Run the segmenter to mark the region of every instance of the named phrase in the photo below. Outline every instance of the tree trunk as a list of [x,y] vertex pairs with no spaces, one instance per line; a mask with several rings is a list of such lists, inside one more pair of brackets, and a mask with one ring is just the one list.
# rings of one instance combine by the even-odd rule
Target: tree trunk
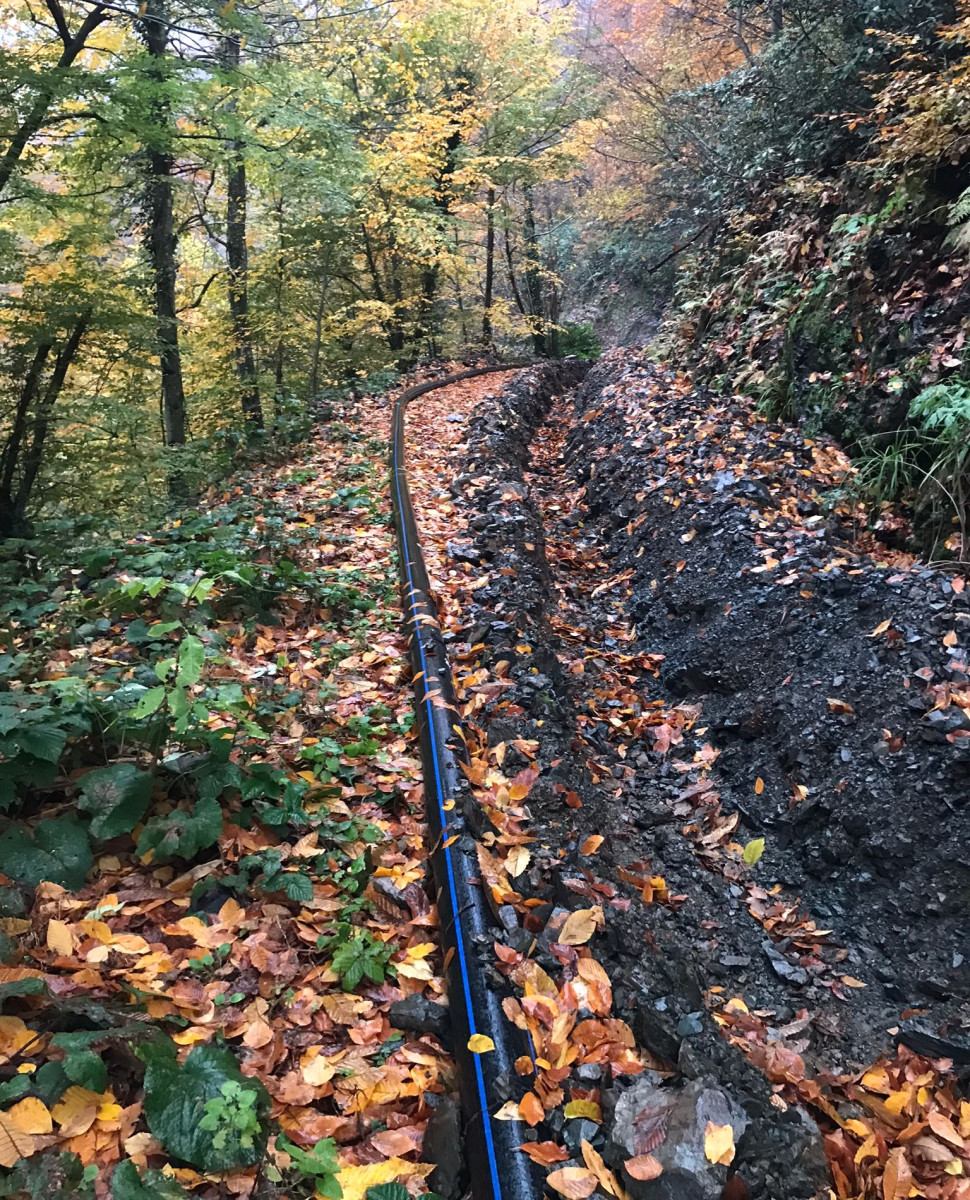
[[98,4],[89,12],[75,34],[71,35],[67,27],[65,16],[57,0],[48,0],[48,8],[60,33],[63,49],[57,63],[44,74],[39,90],[22,121],[13,134],[0,160],[0,195],[4,191],[27,145],[40,130],[51,106],[57,98],[68,72],[94,30],[109,18],[104,5]]
[[315,398],[319,389],[319,368],[322,345],[322,328],[326,305],[326,300],[329,287],[329,280],[326,275],[321,283],[319,299],[315,315],[315,333],[307,398],[309,402]]
[[529,314],[532,324],[531,336],[535,353],[542,357],[548,356],[549,351],[547,335],[544,331],[545,321],[545,309],[541,268],[541,256],[537,235],[533,194],[531,188],[525,188],[525,208],[523,226],[523,235],[525,243],[525,277]]
[[285,361],[285,348],[283,318],[283,298],[286,268],[283,245],[284,231],[284,199],[280,194],[276,207],[278,242],[276,260],[276,275],[274,301],[274,313],[276,336],[273,364],[274,370],[274,420],[278,424],[282,416],[282,405],[285,381],[284,373]]
[[153,274],[156,332],[160,364],[164,437],[167,447],[185,444],[187,431],[186,407],[179,342],[176,306],[176,260],[177,238],[175,233],[172,180],[174,158],[171,148],[171,113],[162,90],[166,75],[164,61],[168,38],[165,0],[149,0],[142,21],[143,38],[152,61],[148,76],[158,90],[151,106],[152,128],[148,159],[147,214],[148,219],[147,246]]
[[[228,292],[232,324],[234,357],[242,410],[248,426],[255,431],[264,428],[252,342],[249,315],[248,278],[248,251],[246,238],[247,190],[244,141],[232,135],[227,141],[227,227],[226,242],[229,282]],[[235,121],[236,103],[233,90],[241,60],[241,43],[238,34],[226,34],[222,43],[222,65],[228,76],[229,95],[225,107],[231,123]]]
[[496,199],[495,188],[489,188],[487,195],[486,253],[482,326],[482,342],[487,349],[493,348],[492,306],[493,302],[494,280],[495,227],[494,210]]
[[78,351],[93,312],[89,307],[80,314],[66,342],[58,354],[49,380],[37,408],[30,443],[26,449],[20,482],[15,501],[20,512],[25,513],[42,464],[44,447],[49,433],[54,408],[65,383],[68,371]]
[[65,343],[57,355],[46,386],[42,388],[42,377],[54,343],[52,337],[46,337],[37,347],[24,377],[9,434],[0,454],[0,538],[31,537],[32,529],[26,514],[43,461],[43,455],[54,409],[91,317],[91,310],[87,309],[79,315]]

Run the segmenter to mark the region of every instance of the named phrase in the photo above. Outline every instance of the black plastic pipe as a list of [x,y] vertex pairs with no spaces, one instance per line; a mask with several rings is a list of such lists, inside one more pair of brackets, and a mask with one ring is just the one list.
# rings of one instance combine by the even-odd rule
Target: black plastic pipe
[[[391,457],[392,497],[398,542],[405,619],[408,629],[432,864],[448,985],[455,1055],[458,1066],[464,1126],[464,1152],[474,1200],[534,1200],[542,1194],[541,1178],[528,1156],[518,1150],[528,1130],[523,1121],[496,1121],[493,1116],[512,1093],[515,1058],[530,1051],[523,1034],[503,1015],[500,995],[490,987],[478,957],[494,940],[492,919],[481,881],[474,842],[465,823],[457,799],[462,780],[459,762],[467,759],[454,685],[418,535],[406,476],[404,456],[405,410],[409,402],[430,391],[491,372],[509,371],[522,363],[469,369],[404,391],[394,405]],[[470,1037],[482,1033],[493,1041],[495,1049],[476,1054],[467,1048]]]

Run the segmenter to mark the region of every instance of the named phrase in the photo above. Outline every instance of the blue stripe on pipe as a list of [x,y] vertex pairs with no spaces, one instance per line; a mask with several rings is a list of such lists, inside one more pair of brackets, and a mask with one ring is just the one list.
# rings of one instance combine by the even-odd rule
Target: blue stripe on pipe
[[[456,936],[456,949],[464,987],[468,1024],[472,1035],[477,1031],[471,1003],[469,979],[459,916],[460,910],[455,885],[450,849],[443,846],[449,883]],[[443,787],[438,764],[438,752],[431,704],[427,696],[426,660],[417,622],[412,620],[413,634],[416,638],[425,684],[425,705],[427,712],[427,725],[431,740],[437,799],[441,825],[443,832],[449,822],[443,806]],[[494,1194],[497,1200],[501,1200],[502,1194],[491,1127],[491,1121],[481,1064],[476,1054],[474,1060],[483,1127],[489,1159],[489,1166]],[[403,546],[405,553],[405,568],[410,589],[409,602],[413,618],[415,614],[414,595],[415,591],[411,569],[411,555],[404,520],[401,524]],[[393,470],[399,513],[402,508],[398,438],[396,429],[393,441]],[[403,442],[403,410],[400,416],[400,433]]]

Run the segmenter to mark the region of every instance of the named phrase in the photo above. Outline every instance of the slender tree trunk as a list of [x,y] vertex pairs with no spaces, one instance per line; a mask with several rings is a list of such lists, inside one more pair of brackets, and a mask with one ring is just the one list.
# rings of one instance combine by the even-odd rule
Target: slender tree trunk
[[322,344],[322,327],[325,311],[327,294],[329,289],[329,279],[325,276],[321,284],[319,299],[315,315],[314,343],[311,362],[308,391],[308,400],[312,400],[316,395],[319,389],[319,367]]
[[548,340],[544,331],[545,321],[545,307],[541,268],[541,257],[536,228],[534,200],[531,188],[526,188],[523,228],[523,235],[525,243],[525,277],[529,314],[532,319],[532,339],[535,353],[540,356],[547,356],[549,352]]
[[148,74],[158,91],[152,103],[152,119],[151,144],[148,156],[149,177],[147,191],[148,228],[147,245],[153,273],[156,326],[161,373],[162,404],[165,444],[171,447],[185,444],[187,431],[186,407],[179,342],[176,306],[176,259],[177,237],[175,232],[172,175],[174,159],[171,149],[171,112],[162,92],[166,74],[164,61],[168,36],[165,0],[149,0],[142,22],[143,38],[152,62]]
[[[229,280],[228,292],[233,334],[233,350],[242,410],[248,426],[254,430],[264,429],[264,420],[260,400],[249,318],[247,223],[247,188],[244,143],[240,138],[233,136],[228,139],[227,220],[226,244]],[[230,122],[235,122],[236,102],[233,90],[241,60],[241,43],[238,34],[224,35],[222,46],[223,67],[228,77],[229,95],[225,106]]]
[[50,378],[39,403],[34,421],[30,443],[25,452],[22,472],[16,498],[16,505],[21,513],[25,513],[42,464],[44,447],[49,433],[54,408],[65,383],[68,371],[78,351],[92,314],[90,307],[80,314],[66,342],[58,354]]
[[491,350],[493,343],[492,311],[494,283],[495,231],[494,211],[496,199],[495,188],[490,188],[487,194],[486,221],[486,252],[482,328],[482,340],[485,347]]
[[49,433],[54,409],[91,317],[91,310],[87,309],[79,315],[67,339],[55,359],[45,388],[41,381],[53,346],[53,338],[45,338],[35,351],[22,384],[10,432],[0,455],[0,538],[31,536],[31,526],[26,514],[43,461],[44,448]]
[[285,382],[284,376],[285,358],[285,349],[283,315],[283,295],[285,288],[286,265],[284,253],[284,200],[281,194],[276,205],[277,227],[277,239],[276,274],[274,300],[274,316],[276,332],[276,343],[273,362],[274,374],[274,420],[278,424],[282,416],[282,405]]
[[526,316],[527,312],[515,274],[512,249],[508,229],[505,229],[503,238],[505,258],[509,283],[517,308],[522,315]]
[[14,132],[0,159],[0,195],[4,191],[27,146],[40,130],[51,106],[57,98],[71,67],[96,28],[110,18],[105,6],[99,3],[89,12],[75,34],[71,35],[67,26],[65,15],[57,0],[48,0],[47,7],[57,27],[64,48],[56,64],[45,72],[38,91],[20,124]]

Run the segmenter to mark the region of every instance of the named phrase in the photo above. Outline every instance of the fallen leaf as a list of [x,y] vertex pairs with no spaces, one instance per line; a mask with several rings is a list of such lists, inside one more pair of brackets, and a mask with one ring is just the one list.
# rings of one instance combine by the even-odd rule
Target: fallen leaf
[[754,865],[759,861],[763,854],[765,846],[765,838],[758,838],[752,840],[745,845],[742,856],[744,862],[749,865]]
[[730,1124],[718,1125],[708,1120],[706,1125],[704,1146],[706,1158],[711,1162],[729,1165],[733,1160],[735,1152],[733,1130]]
[[495,1050],[495,1044],[492,1038],[487,1035],[477,1033],[470,1036],[467,1043],[467,1048],[475,1054],[482,1054]]
[[593,1172],[604,1191],[620,1200],[624,1193],[622,1188],[612,1171],[608,1168],[599,1152],[586,1140],[582,1140],[581,1147],[584,1161],[587,1167]]
[[883,1200],[901,1200],[909,1196],[912,1179],[912,1174],[902,1147],[895,1147],[890,1152],[885,1168],[883,1179]]
[[561,929],[556,936],[557,943],[564,945],[582,945],[589,941],[603,920],[603,911],[599,905],[592,908],[577,910],[569,914]]
[[528,1142],[518,1146],[519,1150],[527,1154],[533,1161],[545,1166],[568,1160],[569,1152],[563,1147],[553,1142]]
[[53,1131],[53,1125],[51,1113],[45,1104],[38,1097],[26,1097],[6,1111],[5,1116],[24,1134],[48,1135]]
[[20,1130],[12,1120],[7,1112],[0,1112],[0,1166],[7,1167],[12,1167],[22,1158],[30,1157],[35,1151],[36,1146],[32,1136]]
[[754,786],[755,795],[761,795],[764,791],[765,784],[763,778],[759,776],[756,779]]
[[662,1164],[650,1154],[643,1154],[627,1159],[624,1163],[624,1168],[631,1177],[640,1181],[647,1181],[657,1178],[663,1171]]
[[47,948],[59,956],[71,957],[74,952],[74,941],[71,926],[61,921],[52,918],[48,924],[46,939]]
[[872,638],[879,636],[888,630],[892,621],[888,619],[880,623],[868,636]]
[[72,1085],[64,1093],[60,1100],[51,1110],[51,1115],[60,1128],[61,1137],[71,1137],[86,1133],[96,1119],[98,1110],[102,1102],[99,1094],[78,1085]]
[[584,855],[589,855],[595,853],[601,846],[605,840],[603,836],[598,834],[594,834],[587,837],[582,844],[579,851]]
[[368,1188],[383,1184],[417,1178],[424,1179],[434,1170],[434,1164],[414,1163],[399,1157],[393,1157],[379,1162],[365,1165],[344,1167],[337,1174],[336,1179],[342,1189],[342,1200],[363,1200]]
[[568,1102],[563,1109],[566,1119],[584,1118],[598,1123],[602,1123],[602,1113],[599,1103],[589,1099],[581,1099]]
[[597,1177],[588,1169],[576,1167],[569,1167],[560,1169],[549,1174],[546,1179],[546,1184],[570,1200],[585,1200],[597,1187]]
[[544,1111],[542,1103],[534,1092],[530,1091],[523,1096],[518,1105],[519,1115],[530,1127],[534,1127],[543,1119]]
[[510,850],[505,860],[506,871],[511,878],[515,878],[522,874],[530,862],[531,856],[527,848],[521,845],[516,845]]

